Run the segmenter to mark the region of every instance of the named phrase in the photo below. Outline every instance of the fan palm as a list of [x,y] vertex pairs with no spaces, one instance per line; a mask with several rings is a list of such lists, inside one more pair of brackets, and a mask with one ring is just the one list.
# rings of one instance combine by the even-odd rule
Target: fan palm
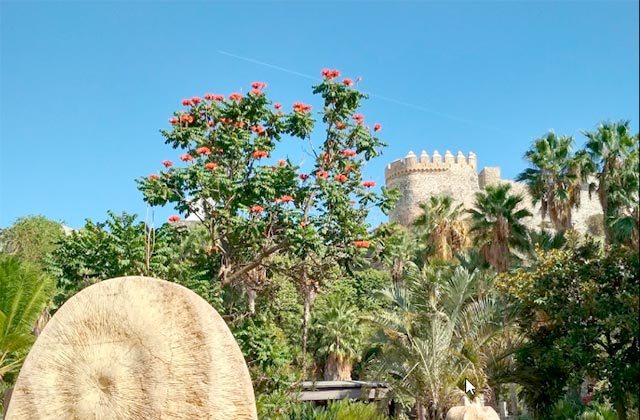
[[481,256],[498,272],[503,272],[507,270],[517,251],[523,252],[529,249],[527,229],[523,223],[524,219],[533,215],[527,210],[522,207],[523,196],[510,194],[511,184],[488,185],[484,191],[476,193],[475,208],[470,210],[472,227],[470,231],[474,234],[474,244],[479,247]]
[[[638,146],[638,135],[632,136],[629,121],[622,121],[615,123],[605,122],[600,124],[595,131],[582,133],[587,137],[586,149],[591,160],[593,168],[597,174],[597,192],[605,217],[605,240],[610,244],[614,239],[612,224],[620,215],[625,206],[624,199],[620,198],[638,191],[637,175],[639,167],[628,164],[628,160],[633,160],[633,154],[637,152]],[[628,180],[635,181],[629,184]]]
[[639,243],[640,211],[639,204],[640,172],[638,169],[640,166],[640,151],[637,146],[634,151],[629,154],[625,160],[619,174],[617,185],[612,189],[611,193],[612,197],[611,201],[615,204],[616,210],[610,219],[611,234],[616,242],[625,243],[629,245],[634,249],[638,249]]
[[475,273],[470,273],[462,267],[433,269],[427,266],[419,270],[413,267],[404,287],[395,287],[386,291],[387,308],[369,319],[379,330],[375,340],[380,347],[380,351],[372,366],[375,373],[390,384],[395,394],[414,403],[420,419],[441,419],[449,406],[459,403],[464,394],[460,387],[466,377],[481,389],[487,384],[486,367],[489,359],[484,351],[500,332],[501,316],[495,300],[488,296],[477,297],[477,278]]
[[413,223],[421,248],[421,256],[424,261],[433,258],[444,261],[451,261],[456,253],[462,249],[465,243],[466,237],[465,227],[461,220],[462,210],[462,204],[456,205],[451,196],[445,195],[431,196],[428,201],[420,204],[421,213]]
[[43,274],[35,268],[19,261],[16,257],[0,256],[0,378],[8,373],[13,373],[19,369],[29,348],[36,338],[32,332],[35,323],[53,296],[55,285],[54,280]]
[[379,226],[375,229],[375,234],[377,246],[374,255],[374,261],[382,263],[390,271],[393,282],[397,283],[401,282],[404,276],[407,263],[413,259],[415,252],[414,239],[405,227],[396,223],[386,223]]
[[526,169],[517,177],[517,181],[524,181],[527,185],[534,204],[540,203],[540,210],[543,220],[548,215],[556,230],[562,232],[572,227],[572,209],[580,206],[580,195],[582,182],[585,181],[580,163],[581,154],[577,157],[572,156],[573,137],[567,136],[558,136],[553,132],[549,132],[546,136],[535,140],[532,146],[525,154],[525,159],[530,163],[531,167]]
[[334,302],[329,302],[329,306],[316,317],[312,328],[317,354],[325,359],[324,374],[324,380],[351,380],[351,371],[353,362],[358,359],[361,349],[363,331],[359,322],[360,316],[357,309],[344,302]]

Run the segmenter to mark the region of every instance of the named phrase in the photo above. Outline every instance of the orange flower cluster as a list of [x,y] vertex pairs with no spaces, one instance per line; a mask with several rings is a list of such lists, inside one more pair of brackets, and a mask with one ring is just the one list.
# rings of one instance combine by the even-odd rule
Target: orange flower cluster
[[171,215],[173,216],[169,216],[168,221],[172,223],[177,222],[180,220],[180,216],[176,215]]
[[177,124],[179,121],[180,120],[176,117],[170,117],[168,121],[172,124]]
[[364,118],[362,114],[354,114],[352,117],[352,118],[358,125],[362,125],[364,122]]
[[308,176],[310,175],[306,174],[303,173],[299,175],[299,178],[304,181],[305,181],[310,177]]
[[348,178],[347,177],[345,174],[339,174],[335,176],[334,179],[339,182],[342,183],[346,182]]
[[376,123],[374,126],[374,130],[375,132],[380,131],[382,127],[380,123]]
[[194,160],[192,155],[188,154],[184,154],[180,156],[181,161],[190,162]]
[[151,180],[155,180],[159,179],[159,176],[156,174],[152,174],[148,176],[148,179]]
[[353,80],[349,78],[345,78],[342,83],[347,86],[352,86],[353,84]]
[[299,102],[297,102],[293,104],[293,110],[297,112],[305,113],[311,111],[312,107],[313,106],[309,105]]
[[286,203],[294,201],[294,199],[292,196],[288,195],[284,195],[282,196],[274,199],[275,204],[276,203]]
[[259,205],[255,205],[250,208],[250,213],[254,214],[258,214],[263,212],[265,208]]
[[238,93],[233,93],[229,95],[229,99],[233,101],[240,101],[242,98],[242,94]]
[[325,179],[326,179],[329,177],[329,173],[328,172],[323,170],[320,170],[315,173],[315,174],[318,178]]
[[167,168],[168,168],[172,166],[173,166],[173,162],[169,160],[165,160],[161,163]]
[[283,167],[287,165],[287,161],[282,159],[280,159],[281,160],[278,160],[277,164],[279,165],[277,166]]
[[193,123],[194,119],[192,115],[188,114],[184,114],[180,117],[180,121],[183,122],[189,123]]
[[282,106],[280,103],[276,103],[275,102],[274,107],[276,110],[280,110]]
[[199,155],[209,155],[211,154],[211,150],[207,147],[205,147],[204,146],[196,149],[196,153]]
[[215,170],[218,166],[218,164],[214,162],[210,162],[205,164],[205,168],[208,170]]
[[339,120],[336,124],[336,128],[340,130],[344,129],[345,127],[346,129],[346,124],[344,122],[340,121]]
[[262,89],[266,87],[267,85],[266,83],[262,82],[253,82],[251,86],[252,86],[252,89],[250,93],[254,96],[259,96],[263,94]]
[[335,69],[324,69],[321,71],[321,75],[326,79],[329,80],[340,76],[340,71]]
[[215,101],[220,101],[224,100],[224,96],[222,95],[208,93],[204,95],[204,97],[206,100]]
[[258,135],[263,135],[266,131],[266,129],[262,126],[260,125],[250,126],[250,130]]
[[347,149],[345,150],[343,150],[340,152],[343,157],[352,157],[356,156],[357,152],[355,150]]
[[358,241],[354,241],[353,244],[356,248],[369,248],[370,246],[370,241],[364,240],[356,240]]
[[364,181],[362,185],[367,188],[371,188],[375,186],[376,185],[375,181],[370,180],[368,181]]
[[268,152],[264,150],[257,150],[252,153],[252,157],[255,159],[259,159],[263,158],[268,157]]

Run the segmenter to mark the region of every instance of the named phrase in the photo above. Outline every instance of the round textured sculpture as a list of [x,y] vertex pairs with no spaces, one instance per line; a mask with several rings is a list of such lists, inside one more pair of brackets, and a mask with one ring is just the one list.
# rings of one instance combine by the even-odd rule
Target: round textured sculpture
[[445,420],[500,420],[500,418],[493,408],[488,406],[469,405],[467,406],[456,406],[451,408],[448,412]]
[[191,291],[174,283],[146,277],[122,277],[101,282],[81,291],[62,306],[44,329],[26,359],[18,378],[9,406],[7,420],[48,419],[257,419],[253,389],[246,364],[239,348],[223,319],[208,303]]

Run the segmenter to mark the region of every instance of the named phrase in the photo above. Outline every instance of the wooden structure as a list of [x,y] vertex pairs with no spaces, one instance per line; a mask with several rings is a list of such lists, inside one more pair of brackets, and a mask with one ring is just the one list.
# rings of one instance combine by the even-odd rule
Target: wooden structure
[[368,401],[377,401],[385,398],[389,388],[384,384],[379,382],[349,381],[306,381],[302,383],[302,392],[299,400],[304,401],[322,403],[333,400],[350,399]]

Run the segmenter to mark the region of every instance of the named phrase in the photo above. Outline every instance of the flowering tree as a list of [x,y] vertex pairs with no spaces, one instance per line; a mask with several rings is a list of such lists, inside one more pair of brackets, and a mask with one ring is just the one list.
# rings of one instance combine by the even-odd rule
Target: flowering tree
[[[164,171],[137,180],[146,202],[152,205],[173,204],[179,213],[195,215],[209,232],[208,253],[223,285],[242,285],[251,298],[266,276],[265,267],[271,256],[278,254],[291,256],[294,263],[291,272],[304,280],[302,289],[310,296],[319,279],[307,279],[328,261],[339,262],[349,261],[369,246],[367,216],[372,207],[378,206],[385,212],[393,205],[394,194],[373,192],[374,182],[363,180],[361,170],[364,163],[380,154],[383,143],[377,136],[382,125],[367,126],[358,109],[365,95],[357,90],[352,79],[339,80],[338,70],[322,70],[323,82],[312,88],[325,102],[320,114],[324,126],[322,142],[311,141],[318,132],[310,104],[295,102],[290,112],[285,112],[281,104],[271,102],[265,93],[266,83],[254,81],[248,94],[233,93],[227,96],[212,94],[182,100],[183,107],[170,118],[171,129],[162,131],[168,145],[181,151],[179,166],[170,160],[163,161]],[[286,156],[278,155],[277,146],[286,139],[290,141],[307,141],[315,160],[313,170],[304,174]],[[169,222],[179,222],[179,215],[169,217]]]

